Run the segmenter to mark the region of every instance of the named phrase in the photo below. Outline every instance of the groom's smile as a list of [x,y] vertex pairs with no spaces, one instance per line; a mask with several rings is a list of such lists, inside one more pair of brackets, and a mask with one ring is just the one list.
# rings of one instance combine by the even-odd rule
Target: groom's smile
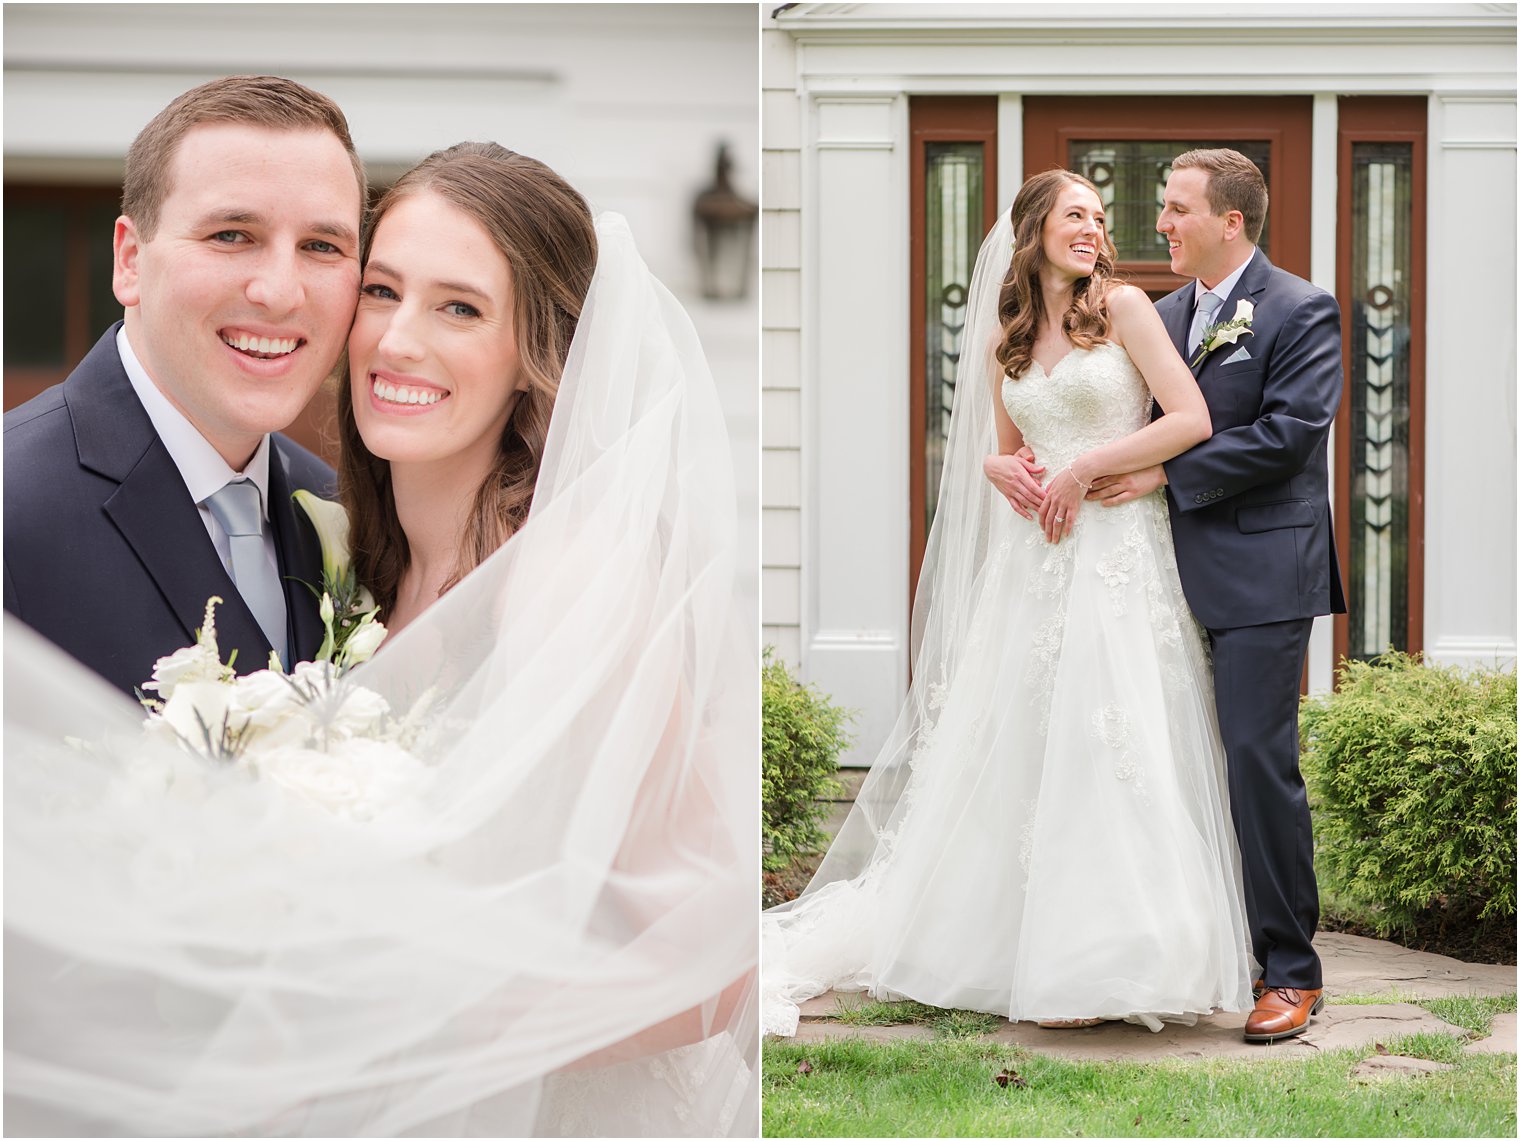
[[219,333],[223,342],[240,353],[259,359],[275,359],[287,356],[306,342],[300,336],[263,335],[241,331],[224,330]]

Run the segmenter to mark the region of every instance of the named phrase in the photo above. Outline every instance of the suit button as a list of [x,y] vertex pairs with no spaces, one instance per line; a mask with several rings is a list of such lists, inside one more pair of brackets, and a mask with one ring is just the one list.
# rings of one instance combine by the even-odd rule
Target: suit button
[[1194,501],[1198,504],[1202,504],[1205,500],[1203,494],[1197,494]]

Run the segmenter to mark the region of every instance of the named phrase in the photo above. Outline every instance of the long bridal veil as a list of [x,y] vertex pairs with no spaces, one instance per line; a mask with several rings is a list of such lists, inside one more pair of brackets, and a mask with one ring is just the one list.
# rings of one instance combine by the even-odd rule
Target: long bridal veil
[[5,633],[5,1076],[9,1133],[299,1135],[752,1134],[757,1130],[754,904],[758,850],[754,620],[734,599],[735,506],[726,431],[701,348],[684,312],[645,268],[620,217],[598,219],[599,261],[562,383],[530,520],[516,536],[352,676],[400,711],[417,710],[428,778],[388,811],[358,823],[206,763],[152,751],[133,706],[7,617]]
[[791,1035],[798,1024],[796,1002],[827,988],[857,956],[863,933],[870,929],[870,872],[888,855],[908,805],[904,795],[916,751],[931,738],[945,686],[956,671],[958,656],[971,641],[974,589],[988,555],[999,501],[982,471],[982,459],[997,450],[992,400],[992,383],[1000,374],[992,355],[998,324],[998,296],[1012,258],[1013,231],[1009,211],[1004,209],[978,252],[968,296],[940,489],[913,606],[910,649],[913,677],[898,717],[862,785],[851,810],[808,887],[800,897],[769,912],[762,927],[763,998],[762,1027],[767,1032]]

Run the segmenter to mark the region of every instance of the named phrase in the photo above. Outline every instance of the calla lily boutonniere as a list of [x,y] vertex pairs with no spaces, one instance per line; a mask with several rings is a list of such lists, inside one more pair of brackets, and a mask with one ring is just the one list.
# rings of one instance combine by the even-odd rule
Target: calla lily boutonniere
[[1239,299],[1234,316],[1230,320],[1210,325],[1205,328],[1202,341],[1195,356],[1189,363],[1190,368],[1197,366],[1209,352],[1225,344],[1235,344],[1241,336],[1254,334],[1251,325],[1254,312],[1254,304],[1247,299]]
[[345,510],[340,504],[321,498],[305,490],[297,490],[292,496],[305,512],[317,532],[322,551],[323,569],[321,588],[303,582],[319,599],[319,610],[325,629],[324,641],[314,660],[318,662],[332,662],[341,667],[356,665],[372,656],[386,636],[386,628],[376,618],[378,608],[370,591],[357,582],[351,560],[349,542],[349,521]]

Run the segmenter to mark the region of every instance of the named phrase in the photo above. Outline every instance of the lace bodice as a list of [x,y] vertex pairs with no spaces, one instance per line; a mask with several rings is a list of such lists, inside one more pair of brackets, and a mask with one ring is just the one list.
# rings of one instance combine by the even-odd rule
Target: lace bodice
[[1137,431],[1148,422],[1152,399],[1144,380],[1121,345],[1108,341],[1091,350],[1074,348],[1048,373],[1035,361],[1019,380],[1006,377],[1001,388],[1004,406],[1040,462],[1053,474],[1088,450]]

